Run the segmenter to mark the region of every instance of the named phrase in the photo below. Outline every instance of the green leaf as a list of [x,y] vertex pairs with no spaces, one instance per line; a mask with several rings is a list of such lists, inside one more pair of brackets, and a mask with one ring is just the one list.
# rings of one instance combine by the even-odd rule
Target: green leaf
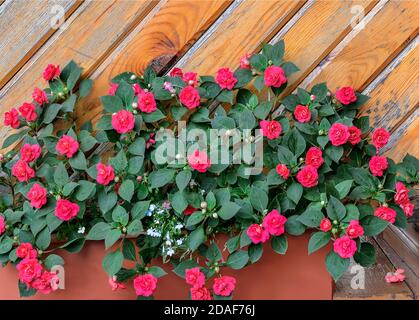
[[93,81],[90,79],[85,79],[80,82],[79,91],[80,97],[86,97],[90,92],[93,85]]
[[309,227],[319,227],[321,221],[324,217],[324,216],[320,208],[312,207],[314,206],[310,206],[298,217],[298,221],[305,225]]
[[325,151],[326,155],[335,162],[338,163],[341,158],[343,154],[344,150],[342,146],[330,146],[325,149]]
[[300,70],[294,63],[290,62],[286,62],[281,65],[281,66],[284,71],[286,75],[286,77],[288,77],[292,74],[299,71]]
[[254,209],[259,211],[262,212],[267,208],[268,202],[268,196],[265,191],[257,187],[252,187],[250,193],[250,201]]
[[30,287],[25,283],[18,281],[19,294],[21,298],[25,297],[29,297],[34,296],[37,292],[37,290]]
[[29,130],[23,130],[19,132],[14,134],[8,135],[6,139],[4,141],[2,147],[2,149],[6,148],[10,146],[14,143],[22,138],[28,131]]
[[159,278],[167,274],[161,267],[155,266],[153,266],[149,268],[148,272],[155,276],[157,278]]
[[146,213],[150,206],[150,201],[140,201],[136,203],[135,203],[132,209],[131,210],[131,214],[133,219],[143,219],[141,218],[145,217]]
[[124,226],[126,226],[127,225],[129,220],[129,216],[127,212],[124,207],[117,205],[113,211],[112,212],[112,217],[113,221],[121,224]]
[[241,208],[240,206],[233,202],[226,202],[228,203],[224,203],[221,208],[218,212],[218,215],[224,220],[228,220],[235,216],[237,213]]
[[83,236],[82,238],[76,238],[69,241],[65,244],[59,247],[71,253],[79,253],[82,249],[86,240]]
[[204,214],[200,211],[196,211],[198,212],[194,212],[187,220],[186,227],[190,227],[195,225],[199,223],[205,218],[205,214]]
[[63,258],[58,255],[54,254],[51,254],[47,256],[44,262],[45,266],[47,270],[51,270],[53,267],[58,266],[62,266],[64,265],[64,261]]
[[271,101],[266,101],[261,103],[255,108],[254,113],[254,115],[259,119],[264,120],[269,114],[271,110],[273,105]]
[[166,118],[166,116],[158,109],[151,113],[144,113],[142,114],[144,121],[144,122],[149,123],[153,123],[161,120]]
[[160,169],[156,171],[153,171],[149,176],[149,180],[152,188],[159,188],[164,186],[172,181],[176,172],[176,170],[164,168],[165,169]]
[[332,196],[330,196],[330,197],[327,208],[327,213],[330,219],[335,220],[341,220],[345,217],[346,211],[345,206],[336,198]]
[[47,107],[45,113],[44,111],[43,123],[48,124],[54,121],[62,107],[62,105],[54,103]]
[[84,201],[86,200],[92,195],[96,188],[96,184],[86,180],[82,180],[80,181],[79,182],[79,188],[78,188],[76,193],[76,197],[78,201]]
[[117,229],[113,229],[108,232],[105,238],[105,248],[108,249],[114,245],[120,238],[122,234],[121,230]]
[[69,196],[74,190],[76,188],[79,186],[78,183],[74,182],[70,182],[66,184],[63,189],[63,195],[65,196]]
[[238,121],[240,129],[252,129],[254,128],[256,124],[256,120],[253,114],[253,112],[247,109],[245,109],[241,111],[238,118]]
[[285,139],[286,136],[286,144],[288,145],[290,151],[297,157],[298,157],[305,151],[306,147],[306,142],[302,135],[300,134],[298,130],[294,128],[290,133],[289,135],[285,136],[284,139]]
[[132,241],[128,239],[124,239],[122,248],[123,254],[125,259],[133,261],[136,261],[136,252],[135,247]]
[[133,181],[129,180],[124,180],[121,185],[118,191],[119,194],[121,198],[129,202],[131,200],[134,193],[134,185]]
[[104,259],[103,260],[102,265],[104,269],[108,274],[111,278],[113,276],[121,269],[123,262],[124,257],[121,251],[117,250],[106,255]]
[[61,161],[56,168],[55,172],[54,173],[54,181],[57,185],[62,187],[66,185],[69,181],[69,176],[67,171],[63,163]]
[[375,236],[381,233],[389,224],[389,222],[378,217],[369,215],[363,218],[360,223],[361,225],[364,229],[364,235],[367,236]]
[[308,253],[309,255],[323,247],[327,245],[329,242],[331,238],[329,233],[319,231],[312,234],[309,241],[308,248]]
[[258,245],[252,244],[249,247],[248,251],[249,257],[250,262],[253,263],[257,262],[262,257],[263,251],[263,245],[261,244],[256,244]]
[[128,150],[131,154],[140,156],[144,156],[145,148],[145,142],[144,138],[140,137],[139,137],[129,146]]
[[128,165],[128,163],[124,150],[121,150],[117,155],[109,160],[110,163],[117,172],[121,172],[125,171]]
[[118,96],[114,95],[108,95],[100,97],[100,99],[102,103],[104,111],[108,113],[116,113],[124,108],[122,100]]
[[253,68],[259,71],[263,71],[262,72],[268,67],[268,59],[262,54],[254,54],[250,59],[250,63]]
[[303,193],[303,188],[300,183],[294,182],[287,188],[287,197],[291,199],[295,204],[298,204],[301,197]]
[[189,170],[184,170],[180,172],[179,172],[176,177],[176,184],[179,190],[182,191],[187,187],[190,181],[192,176],[192,172]]
[[206,238],[204,230],[202,227],[200,227],[190,233],[188,240],[189,247],[193,253],[205,240]]
[[288,244],[287,237],[284,235],[279,235],[281,236],[273,237],[272,236],[271,245],[272,248],[276,253],[281,254],[285,254],[288,248]]
[[92,227],[88,234],[86,238],[88,240],[101,240],[105,239],[107,234],[110,232],[111,228],[112,227],[108,224],[104,222],[99,222]]
[[235,270],[242,269],[247,264],[249,260],[249,256],[247,251],[241,250],[239,250],[229,255],[228,259],[227,260],[227,266]]
[[13,247],[13,242],[11,238],[6,236],[0,241],[0,254],[4,254],[9,252]]
[[334,251],[330,251],[325,260],[327,269],[335,281],[337,281],[345,272],[348,268],[350,264],[350,259],[344,259],[337,255]]
[[292,235],[298,236],[304,233],[306,228],[305,227],[298,219],[299,217],[299,215],[293,215],[289,217],[288,217],[286,222],[285,224],[285,228],[286,232]]
[[185,271],[199,266],[195,260],[185,260],[181,262],[173,269],[173,272],[177,275],[182,278],[185,278]]
[[364,267],[368,267],[374,265],[376,261],[376,252],[374,247],[371,243],[363,242],[365,243],[361,243],[360,248],[355,254],[354,256],[354,260],[359,264]]
[[230,103],[228,104],[233,104],[233,91],[232,91],[225,89],[220,92],[220,93],[216,98],[217,101],[221,102]]
[[335,189],[336,189],[339,195],[340,200],[341,199],[345,198],[348,194],[352,185],[353,181],[354,180],[345,180],[335,185]]
[[36,242],[35,240],[36,247],[42,250],[46,250],[49,246],[51,242],[51,234],[49,229],[46,225],[46,227],[40,231],[36,237]]
[[247,69],[238,69],[238,70],[234,72],[234,75],[238,81],[237,82],[234,88],[240,88],[244,86],[249,83],[252,79],[252,71]]
[[127,230],[127,234],[130,236],[134,236],[136,237],[143,231],[143,227],[142,223],[140,219],[135,219],[128,225]]
[[105,213],[111,210],[115,205],[117,201],[117,195],[113,192],[112,191],[108,193],[104,190],[98,193],[98,202],[100,210],[104,213]]

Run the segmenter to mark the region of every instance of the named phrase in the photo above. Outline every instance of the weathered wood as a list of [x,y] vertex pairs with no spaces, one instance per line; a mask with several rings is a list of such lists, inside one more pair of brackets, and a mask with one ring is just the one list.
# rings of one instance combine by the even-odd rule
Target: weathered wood
[[51,20],[57,13],[51,11],[53,6],[61,6],[65,12],[64,19],[67,19],[80,5],[83,1],[75,0],[62,0],[54,1],[50,0],[44,1],[33,1],[29,3],[25,0],[14,0],[3,3],[0,9],[0,29],[2,32],[0,39],[0,69],[0,89],[26,62],[48,39],[57,30],[51,27]]
[[178,57],[182,55],[214,21],[230,3],[229,1],[196,1],[192,0],[184,1],[171,0],[160,4],[152,13],[147,23],[141,24],[117,49],[112,56],[100,66],[99,70],[93,74],[94,86],[91,94],[82,103],[81,107],[76,110],[78,122],[83,123],[89,120],[93,120],[101,114],[102,108],[99,97],[107,92],[111,78],[124,71],[132,71],[140,75],[151,61],[158,71],[166,69],[172,65]]
[[350,85],[354,87],[358,90],[364,89],[369,82],[377,76],[385,67],[405,46],[409,42],[417,35],[419,24],[419,8],[414,1],[389,1],[380,9],[362,29],[362,25],[354,29],[322,62],[302,84],[303,87],[310,87],[317,83],[327,81],[331,89],[335,89],[339,86]]
[[[104,61],[117,46],[144,18],[157,3],[156,1],[127,1],[107,0],[89,2],[77,18],[52,42],[48,41],[41,52],[30,59],[27,64],[0,92],[0,117],[13,106],[17,106],[26,100],[30,100],[31,92],[34,85],[42,86],[43,81],[41,76],[43,68],[49,63],[64,64],[73,59],[79,63],[84,70],[84,76],[92,73],[102,61]],[[0,132],[0,142],[7,136],[13,132],[9,127],[1,127]]]

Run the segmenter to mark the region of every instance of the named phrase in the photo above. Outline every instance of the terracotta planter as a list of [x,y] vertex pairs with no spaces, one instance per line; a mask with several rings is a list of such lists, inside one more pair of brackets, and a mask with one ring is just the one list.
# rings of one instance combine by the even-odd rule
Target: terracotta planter
[[[234,294],[234,299],[332,299],[332,281],[326,270],[324,263],[324,258],[330,248],[325,248],[310,256],[307,255],[308,233],[303,236],[297,237],[288,236],[289,248],[286,255],[277,255],[267,244],[262,258],[257,263],[242,270],[226,270],[225,274],[234,276],[237,280],[237,288]],[[107,282],[107,274],[102,270],[101,262],[105,254],[103,242],[89,242],[81,253],[72,255],[65,252],[60,253],[66,261],[65,270],[65,290],[59,290],[49,295],[38,294],[30,299],[135,299],[135,293],[131,286],[124,290],[112,292]],[[159,280],[158,287],[155,295],[155,299],[188,299],[188,287],[183,280],[172,272],[170,266],[159,263],[169,274]],[[0,269],[0,300],[19,299],[17,284],[17,272],[14,267],[9,265],[5,268]],[[221,236],[218,240],[221,249],[226,238]]]

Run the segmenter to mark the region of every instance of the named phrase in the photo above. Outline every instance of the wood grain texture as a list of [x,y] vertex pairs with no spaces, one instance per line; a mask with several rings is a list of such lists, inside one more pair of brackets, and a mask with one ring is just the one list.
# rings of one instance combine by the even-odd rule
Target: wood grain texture
[[71,15],[83,1],[73,0],[56,0],[32,1],[29,6],[27,0],[14,0],[3,3],[0,9],[0,29],[2,32],[0,39],[0,52],[5,53],[0,55],[0,89],[48,39],[57,29],[51,28],[51,19],[57,15],[57,12],[52,10],[55,5],[61,6],[65,12],[64,19]]
[[[80,14],[62,33],[53,43],[48,42],[39,55],[35,56],[28,62],[27,67],[21,70],[10,83],[0,91],[0,117],[13,106],[18,106],[26,100],[31,100],[30,96],[34,85],[41,86],[44,82],[41,77],[42,71],[48,63],[65,64],[72,59],[78,62],[84,70],[84,76],[91,74],[102,61],[106,58],[134,27],[140,23],[143,19],[158,2],[145,0],[139,1],[129,1],[105,0],[89,2]],[[1,127],[0,132],[0,142],[13,131],[8,127]]]
[[198,1],[190,0],[186,1],[170,0],[160,4],[152,13],[148,21],[132,32],[132,36],[126,39],[110,58],[101,65],[99,71],[93,74],[94,86],[91,94],[83,101],[81,106],[76,111],[77,118],[79,123],[94,119],[101,114],[102,108],[99,97],[107,92],[111,79],[118,74],[124,71],[132,71],[138,74],[142,73],[149,63],[152,63],[156,70],[160,71],[169,67],[185,52],[228,6],[232,2],[223,0],[213,1]]
[[303,82],[302,86],[309,88],[315,84],[326,81],[331,89],[335,89],[340,86],[350,85],[358,90],[362,90],[405,46],[409,42],[417,35],[419,27],[419,8],[415,1],[402,1],[389,1],[383,7],[363,28],[358,27],[356,35],[347,41],[343,40],[343,43],[339,50],[333,51],[313,72],[314,76],[310,76]]

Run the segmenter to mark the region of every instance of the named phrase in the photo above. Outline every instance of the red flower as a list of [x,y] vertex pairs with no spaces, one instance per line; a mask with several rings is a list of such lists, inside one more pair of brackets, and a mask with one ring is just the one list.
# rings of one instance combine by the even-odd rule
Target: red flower
[[276,172],[285,180],[287,180],[290,174],[290,170],[288,169],[286,165],[282,164],[278,164],[276,167]]
[[109,88],[108,91],[108,95],[115,95],[117,90],[119,86],[119,84],[115,83],[111,83]]
[[308,165],[304,167],[297,173],[297,179],[300,184],[305,187],[308,188],[316,186],[318,183],[318,173],[316,168],[310,165]]
[[132,83],[132,87],[134,91],[134,95],[137,96],[138,96],[143,93],[144,93],[144,91],[138,83],[134,83],[133,85]]
[[142,92],[144,93],[140,93],[138,97],[138,108],[143,112],[147,113],[151,113],[157,110],[156,103],[153,93],[149,92]]
[[38,255],[37,250],[34,249],[31,243],[21,243],[17,249],[16,250],[16,256],[19,258],[26,259],[24,258],[31,259],[35,259]]
[[197,211],[197,208],[192,207],[194,206],[188,205],[183,212],[184,215],[188,216],[193,214],[193,213]]
[[63,135],[58,141],[56,146],[56,150],[60,155],[64,155],[68,158],[72,158],[73,157],[75,153],[77,153],[79,148],[79,144],[72,136],[68,135]]
[[247,234],[254,244],[262,243],[266,242],[269,238],[269,232],[260,225],[258,224],[251,224],[247,230]]
[[202,173],[206,172],[209,167],[211,166],[211,162],[206,153],[202,151],[198,150],[195,150],[192,154],[188,156],[188,164],[195,170]]
[[223,296],[227,297],[231,295],[235,288],[236,284],[236,280],[234,277],[228,276],[222,276],[214,279],[213,289],[215,294],[220,295],[218,296]]
[[396,211],[395,211],[392,209],[391,208],[382,206],[382,207],[377,208],[374,213],[374,215],[380,218],[389,222],[390,223],[394,223],[396,218]]
[[332,226],[331,221],[327,218],[323,218],[320,223],[320,230],[324,232],[329,232],[327,231],[331,230]]
[[351,238],[358,238],[358,237],[363,235],[364,234],[364,230],[362,226],[360,225],[358,220],[351,220],[349,225],[346,230],[346,235],[350,237]]
[[32,97],[36,103],[37,102],[41,107],[44,103],[48,103],[48,99],[46,93],[42,90],[36,87],[35,86],[33,93],[32,92]]
[[13,165],[12,170],[12,174],[21,182],[25,182],[34,177],[35,175],[35,171],[23,160],[19,160]]
[[10,126],[15,129],[16,129],[19,127],[20,123],[19,119],[19,115],[18,111],[14,108],[12,108],[9,112],[5,112],[4,118],[4,122],[3,122],[5,126]]
[[270,66],[265,70],[264,75],[264,82],[266,86],[271,86],[277,88],[281,87],[283,84],[287,82],[287,79],[284,71],[281,67],[275,66]]
[[385,129],[383,128],[379,128],[375,130],[372,136],[372,141],[374,145],[377,149],[379,149],[383,147],[388,143],[390,137],[390,133]]
[[175,76],[182,78],[183,78],[183,71],[179,68],[173,68],[169,75],[171,76],[169,77],[177,77]]
[[42,73],[44,79],[47,81],[53,80],[54,78],[58,78],[60,75],[60,69],[59,65],[48,64],[46,68],[44,69],[43,74]]
[[357,249],[357,247],[356,242],[349,237],[347,236],[343,236],[335,240],[333,247],[334,248],[334,252],[338,254],[340,257],[345,259],[348,258],[352,257],[355,253]]
[[404,212],[407,217],[411,217],[413,214],[414,209],[414,205],[412,203],[408,202],[403,204],[402,203],[401,208],[402,208]]
[[21,114],[26,120],[28,122],[32,122],[36,120],[37,118],[36,107],[34,104],[25,102],[18,109]]
[[43,271],[42,275],[38,278],[34,280],[32,284],[31,284],[33,288],[40,292],[44,294],[48,294],[57,289],[58,289],[59,278],[55,273],[47,271]]
[[280,123],[278,121],[274,120],[269,121],[265,120],[261,120],[263,121],[260,121],[260,127],[262,131],[263,136],[265,136],[270,140],[275,139],[279,137],[282,131],[282,127]]
[[250,61],[249,61],[251,57],[251,54],[248,53],[244,55],[240,60],[240,68],[243,69],[251,69]]
[[185,81],[187,85],[195,87],[197,84],[197,73],[191,72],[186,72],[182,77],[184,81]]
[[202,287],[196,288],[194,287],[190,289],[191,296],[191,300],[211,300],[211,294],[208,288],[204,287]]
[[342,87],[336,91],[335,95],[338,101],[345,105],[347,105],[357,100],[354,89],[351,87]]
[[72,219],[78,215],[80,208],[76,203],[73,203],[68,200],[62,199],[58,199],[56,205],[55,212],[55,216],[59,218],[60,220],[64,221],[68,221]]
[[349,128],[347,126],[340,123],[334,123],[329,130],[328,136],[333,146],[339,146],[345,144],[348,140],[350,136]]
[[146,275],[141,275],[136,277],[134,280],[134,286],[137,296],[151,296],[154,292],[157,286],[157,282],[158,280],[154,275],[150,274],[144,274]]
[[186,283],[196,288],[198,288],[202,287],[205,283],[205,276],[203,272],[201,271],[199,267],[194,267],[196,268],[186,269],[185,272],[185,279]]
[[222,68],[218,70],[216,77],[216,83],[223,89],[225,89],[232,90],[237,82],[237,79],[229,68]]
[[279,213],[279,212],[275,209],[270,212],[264,217],[262,225],[271,235],[278,236],[284,233],[285,231],[284,227],[287,220],[287,218]]
[[28,285],[29,286],[33,280],[34,280],[40,277],[42,273],[42,267],[38,260],[33,258],[26,258],[28,259],[24,259],[15,267],[17,268],[20,281]]
[[388,168],[388,165],[387,158],[383,156],[374,156],[370,159],[369,163],[369,167],[371,172],[374,176],[380,177],[383,176],[384,171]]
[[396,193],[394,196],[395,203],[399,205],[402,205],[409,202],[409,189],[401,182],[397,182],[396,185]]
[[27,144],[24,144],[20,151],[21,156],[21,160],[23,160],[27,162],[32,162],[39,158],[39,157],[41,154],[42,150],[41,148],[38,144],[32,145],[25,143]]
[[294,111],[294,116],[297,120],[298,122],[303,123],[309,122],[311,118],[311,114],[310,110],[307,106],[301,105],[297,105]]
[[311,147],[307,152],[305,161],[306,163],[306,165],[310,165],[317,169],[321,167],[324,162],[324,160],[322,157],[322,152],[319,148],[315,147]]
[[27,197],[30,201],[30,205],[35,208],[38,209],[42,208],[47,202],[47,190],[40,185],[36,183],[35,183],[28,192]]
[[97,177],[96,179],[98,183],[106,186],[107,185],[113,180],[115,176],[114,174],[114,170],[111,164],[107,166],[101,163],[100,163],[96,165],[97,171]]
[[358,144],[361,140],[361,130],[355,126],[350,126],[349,129],[350,136],[348,140],[352,145],[354,145]]
[[192,86],[185,86],[181,91],[179,95],[180,101],[183,105],[185,105],[188,109],[192,109],[198,107],[200,104],[200,98],[199,91]]
[[121,110],[112,115],[112,126],[115,130],[117,133],[121,134],[130,132],[134,127],[135,125],[135,119],[133,114],[127,110]]

